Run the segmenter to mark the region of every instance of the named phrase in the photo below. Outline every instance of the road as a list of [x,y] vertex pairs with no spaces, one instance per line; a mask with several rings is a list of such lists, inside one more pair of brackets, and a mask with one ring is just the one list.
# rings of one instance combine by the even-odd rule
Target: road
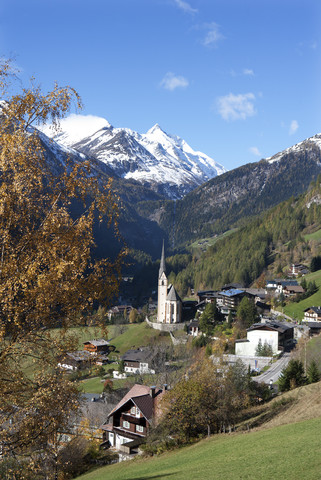
[[282,370],[286,367],[290,359],[290,352],[285,352],[281,357],[280,359],[273,363],[269,369],[262,374],[256,377],[253,377],[253,381],[254,380],[258,382],[263,382],[267,384],[270,384],[271,379],[274,384],[278,379],[280,375]]

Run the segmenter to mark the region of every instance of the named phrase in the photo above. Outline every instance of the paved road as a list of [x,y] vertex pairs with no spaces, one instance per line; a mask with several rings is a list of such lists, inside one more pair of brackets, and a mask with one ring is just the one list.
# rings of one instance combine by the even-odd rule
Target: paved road
[[278,379],[281,373],[282,369],[286,367],[290,359],[290,354],[289,352],[285,352],[280,359],[273,363],[269,369],[262,374],[256,377],[253,377],[253,381],[254,380],[258,382],[263,382],[267,384],[270,384],[271,379],[274,384]]

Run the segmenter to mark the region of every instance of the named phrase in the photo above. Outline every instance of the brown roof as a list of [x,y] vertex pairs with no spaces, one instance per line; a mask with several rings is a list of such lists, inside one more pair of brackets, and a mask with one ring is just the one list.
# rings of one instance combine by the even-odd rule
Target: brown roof
[[126,402],[134,397],[138,397],[144,395],[149,394],[150,390],[150,387],[143,385],[135,384],[121,400],[111,412],[110,412],[109,416],[110,416],[117,410],[126,403]]
[[304,293],[304,290],[302,286],[298,285],[293,285],[295,286],[285,286],[284,288],[290,292],[299,293]]

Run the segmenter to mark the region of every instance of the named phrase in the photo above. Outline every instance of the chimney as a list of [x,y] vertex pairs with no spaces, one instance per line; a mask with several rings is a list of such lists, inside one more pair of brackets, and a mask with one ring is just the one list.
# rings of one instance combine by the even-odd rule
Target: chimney
[[150,395],[153,399],[155,397],[156,391],[156,386],[151,386],[150,389]]

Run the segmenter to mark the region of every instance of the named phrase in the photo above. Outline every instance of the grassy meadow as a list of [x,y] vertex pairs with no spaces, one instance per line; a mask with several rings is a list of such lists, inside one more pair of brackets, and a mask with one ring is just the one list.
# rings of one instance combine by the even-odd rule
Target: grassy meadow
[[78,480],[139,480],[158,479],[185,480],[201,478],[203,480],[211,479],[216,480],[269,480],[273,479],[294,480],[319,480],[321,476],[321,445],[320,440],[321,418],[315,419],[253,432],[214,436],[191,446],[155,457],[144,459],[138,458],[131,461],[105,467],[79,477]]

